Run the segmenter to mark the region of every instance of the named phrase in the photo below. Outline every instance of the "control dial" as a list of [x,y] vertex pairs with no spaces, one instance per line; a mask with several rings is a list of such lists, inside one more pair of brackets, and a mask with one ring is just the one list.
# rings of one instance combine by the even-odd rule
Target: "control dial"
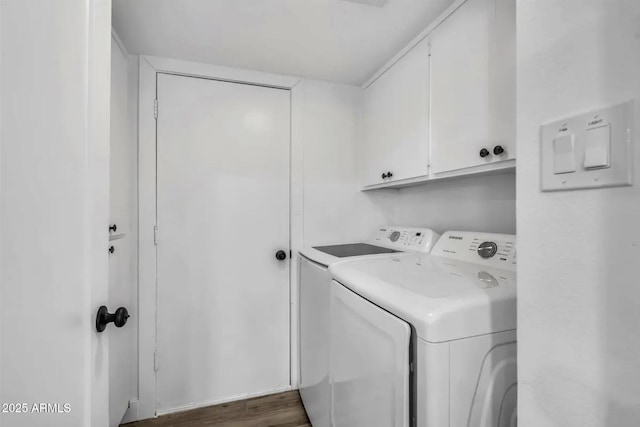
[[484,242],[479,245],[477,251],[480,256],[481,257],[486,259],[492,257],[496,254],[497,250],[497,244],[493,242],[487,242],[489,241],[485,242]]
[[390,234],[389,238],[391,242],[396,242],[400,237],[401,233],[398,231],[394,231]]

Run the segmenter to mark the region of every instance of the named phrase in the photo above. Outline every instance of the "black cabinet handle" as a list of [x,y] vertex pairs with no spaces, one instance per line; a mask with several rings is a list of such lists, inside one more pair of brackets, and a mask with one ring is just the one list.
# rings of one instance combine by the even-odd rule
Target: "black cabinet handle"
[[387,174],[386,173],[382,173],[381,177],[383,178],[381,179],[386,179],[387,178]]
[[120,307],[113,313],[109,313],[106,306],[101,306],[98,310],[96,318],[96,328],[97,332],[103,332],[108,324],[109,323],[113,322],[115,326],[119,328],[125,325],[129,317],[128,310],[124,307]]
[[109,253],[112,254],[116,251],[115,250],[114,246],[110,246],[108,250]]
[[505,152],[504,148],[500,145],[496,145],[493,150],[493,153],[496,155],[500,155],[504,153]]
[[113,226],[109,226],[109,231],[112,232],[116,232],[117,230],[117,225],[115,224],[111,225]]
[[275,255],[276,259],[280,261],[284,261],[287,257],[287,256],[286,252],[282,250],[278,250]]
[[482,148],[479,153],[480,157],[483,158],[484,158],[490,155],[490,153],[486,148]]
[[393,176],[392,172],[388,171],[390,172],[387,172],[387,178],[391,178]]

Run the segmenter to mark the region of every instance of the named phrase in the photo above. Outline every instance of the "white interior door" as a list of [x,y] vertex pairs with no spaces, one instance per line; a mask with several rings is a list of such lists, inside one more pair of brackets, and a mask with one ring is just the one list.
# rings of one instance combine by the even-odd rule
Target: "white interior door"
[[130,401],[136,397],[134,367],[137,362],[136,307],[132,302],[134,287],[132,282],[131,263],[134,253],[136,236],[132,232],[133,215],[132,188],[136,179],[131,166],[132,162],[133,144],[129,136],[128,86],[127,82],[128,59],[112,36],[111,47],[111,110],[110,133],[110,181],[109,216],[110,226],[115,226],[115,230],[111,229],[109,246],[113,246],[113,253],[109,253],[109,269],[108,308],[111,313],[120,307],[125,307],[132,317],[122,328],[116,328],[111,323],[104,332],[109,338],[109,427],[118,426],[122,420]]
[[96,333],[95,314],[99,306],[106,302],[108,283],[107,233],[109,188],[109,42],[111,31],[111,1],[88,0],[84,1],[42,2],[0,1],[0,123],[0,404],[0,427],[107,427],[109,342],[106,335]]
[[408,324],[354,293],[334,280],[331,284],[330,380],[332,415],[332,426],[337,427],[409,427],[409,355],[411,330]]
[[[289,195],[290,97],[286,90],[173,75],[158,74],[157,167],[157,409],[159,413],[287,388],[290,382],[289,319]],[[274,255],[279,250],[285,250],[288,259],[279,262]]]

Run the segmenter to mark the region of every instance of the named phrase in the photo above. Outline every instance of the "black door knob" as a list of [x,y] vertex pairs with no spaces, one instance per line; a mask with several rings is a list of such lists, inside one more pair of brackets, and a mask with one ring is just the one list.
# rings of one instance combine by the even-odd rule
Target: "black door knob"
[[504,149],[501,145],[496,145],[493,150],[493,152],[495,155],[499,155],[503,154],[505,150]]
[[113,226],[109,226],[109,231],[112,232],[116,232],[117,228],[117,225],[115,224],[111,225]]
[[113,313],[109,313],[106,306],[101,306],[98,310],[96,318],[96,329],[98,332],[102,332],[106,329],[107,324],[113,322],[115,326],[119,328],[123,326],[127,323],[128,318],[130,317],[126,308],[124,307],[120,307]]
[[479,153],[480,157],[483,158],[484,158],[490,155],[490,153],[486,148],[482,148]]
[[280,261],[286,260],[287,256],[286,252],[282,250],[278,250],[275,255],[276,259]]

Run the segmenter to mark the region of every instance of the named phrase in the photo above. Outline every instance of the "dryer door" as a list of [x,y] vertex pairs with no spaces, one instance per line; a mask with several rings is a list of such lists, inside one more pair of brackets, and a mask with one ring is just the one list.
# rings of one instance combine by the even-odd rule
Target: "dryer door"
[[410,418],[409,409],[409,390],[410,326],[405,322],[383,310],[333,280],[331,287],[330,377],[333,427],[408,427]]

